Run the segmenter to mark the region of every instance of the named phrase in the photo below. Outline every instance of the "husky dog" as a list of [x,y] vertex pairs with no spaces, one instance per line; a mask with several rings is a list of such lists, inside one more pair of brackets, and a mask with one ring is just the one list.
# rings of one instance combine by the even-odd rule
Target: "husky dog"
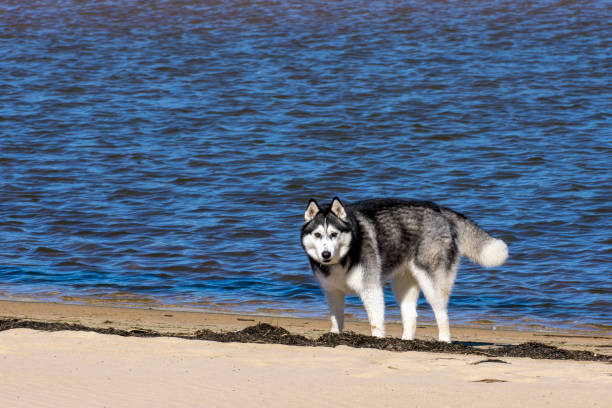
[[417,302],[421,289],[432,308],[437,322],[439,341],[450,342],[450,334],[447,306],[462,255],[485,267],[499,266],[504,263],[508,255],[507,245],[501,240],[495,239],[463,215],[430,202],[393,199],[376,199],[357,202],[345,206],[336,196],[330,205],[320,206],[311,198],[304,215],[305,221],[301,229],[301,243],[309,258],[312,270],[325,294],[331,314],[331,332],[339,333],[343,331],[345,294],[356,293],[361,299],[370,322],[372,336],[385,337],[383,284],[388,280],[392,280],[392,288],[401,310],[403,329],[402,339],[413,340],[416,334]]

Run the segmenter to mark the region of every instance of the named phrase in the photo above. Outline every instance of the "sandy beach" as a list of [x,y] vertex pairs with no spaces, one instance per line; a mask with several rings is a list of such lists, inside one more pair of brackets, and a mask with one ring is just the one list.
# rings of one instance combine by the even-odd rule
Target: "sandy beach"
[[[561,361],[510,357],[487,359],[482,356],[417,352],[394,352],[364,348],[338,347],[302,347],[273,344],[225,343],[167,337],[146,338],[117,336],[81,331],[42,331],[20,328],[0,332],[0,407],[152,407],[217,407],[252,406],[283,407],[329,406],[496,407],[540,406],[573,407],[607,406],[612,398],[612,364],[605,362]],[[81,324],[89,327],[154,330],[160,333],[192,332],[207,329],[219,332],[239,330],[260,322],[283,327],[293,333],[315,338],[328,330],[327,320],[138,309],[28,302],[0,301],[0,318]],[[612,338],[608,333],[555,333],[506,331],[464,327],[452,327],[454,341],[484,344],[515,344],[534,341],[570,349],[591,351],[610,355]],[[347,329],[366,334],[367,323],[349,320]],[[435,334],[435,328],[419,326],[418,338],[431,339]],[[390,324],[389,336],[398,336],[400,329],[398,325]]]

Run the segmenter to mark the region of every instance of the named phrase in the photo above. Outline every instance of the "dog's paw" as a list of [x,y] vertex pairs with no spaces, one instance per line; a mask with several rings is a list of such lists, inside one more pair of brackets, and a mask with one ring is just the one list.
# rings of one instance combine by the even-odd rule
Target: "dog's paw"
[[379,328],[375,326],[372,326],[371,329],[371,333],[373,337],[382,338],[386,337],[385,336],[385,332],[384,329]]

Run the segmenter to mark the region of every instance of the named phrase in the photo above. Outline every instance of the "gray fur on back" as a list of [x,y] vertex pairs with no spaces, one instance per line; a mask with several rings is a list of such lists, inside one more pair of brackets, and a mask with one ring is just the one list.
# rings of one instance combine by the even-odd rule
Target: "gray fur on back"
[[[427,201],[414,201],[391,199],[377,199],[357,202],[345,206],[348,212],[354,214],[359,223],[362,230],[361,255],[366,257],[379,256],[382,275],[387,276],[410,260],[430,273],[439,270],[451,270],[461,254],[477,262],[479,252],[485,243],[492,238],[474,223],[461,214]],[[366,230],[374,231],[376,237],[368,237],[368,234],[363,234]]]

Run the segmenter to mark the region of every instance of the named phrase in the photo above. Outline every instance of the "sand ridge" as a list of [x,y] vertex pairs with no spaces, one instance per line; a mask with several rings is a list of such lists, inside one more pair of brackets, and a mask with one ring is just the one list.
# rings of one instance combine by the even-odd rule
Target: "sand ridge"
[[[215,332],[224,332],[241,330],[260,322],[282,327],[294,334],[314,339],[329,332],[329,322],[326,318],[317,319],[196,312],[169,310],[139,309],[103,306],[95,306],[40,302],[20,302],[0,300],[0,318],[8,319],[13,318],[49,322],[77,324],[95,328],[112,328],[122,330],[151,330],[161,333],[191,333],[201,330],[211,330]],[[451,332],[454,341],[477,345],[506,344],[513,345],[531,342],[536,342],[571,350],[586,350],[597,354],[612,355],[612,332],[583,332],[575,331],[559,332],[496,330],[475,327],[453,326]],[[435,326],[418,325],[417,338],[421,340],[436,340],[438,331]],[[364,321],[347,319],[346,329],[361,334],[369,334],[369,324]],[[401,336],[401,324],[390,322],[387,326],[388,337],[398,338]]]

